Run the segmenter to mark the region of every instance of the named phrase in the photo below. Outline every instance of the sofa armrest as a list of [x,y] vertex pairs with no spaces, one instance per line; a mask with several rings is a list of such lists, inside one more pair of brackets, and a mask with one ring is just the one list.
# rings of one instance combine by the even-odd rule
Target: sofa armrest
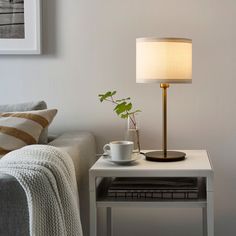
[[72,159],[75,167],[76,177],[77,177],[78,185],[81,187],[79,188],[84,187],[84,177],[88,175],[88,171],[91,166],[96,160],[96,149],[94,136],[91,133],[87,132],[77,131],[73,131],[71,132],[67,132],[61,135],[52,141],[47,145],[50,145],[56,147],[68,153]]
[[88,189],[89,183],[89,169],[93,164],[96,160],[96,148],[94,136],[88,132],[75,131],[73,132],[68,132],[60,136],[53,141],[48,144],[61,149],[62,150],[67,152],[71,157],[74,163],[75,168],[79,194],[80,200],[80,211],[82,224],[84,235],[88,235],[89,229],[89,187]]
[[28,222],[29,217],[28,212],[27,201],[25,193],[23,189],[16,179],[9,175],[0,172],[0,235],[22,235],[29,236],[29,226]]

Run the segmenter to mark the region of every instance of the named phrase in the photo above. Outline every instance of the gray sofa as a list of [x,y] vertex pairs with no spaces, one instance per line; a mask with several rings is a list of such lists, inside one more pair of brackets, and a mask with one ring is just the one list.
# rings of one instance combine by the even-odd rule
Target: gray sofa
[[[95,153],[95,141],[93,135],[87,132],[75,132],[66,133],[62,135],[50,142],[48,144],[59,148],[67,152],[71,157],[74,163],[75,169],[76,171],[80,201],[80,206],[81,218],[84,236],[89,236],[89,203],[88,180],[88,171],[90,167],[95,161],[96,156]],[[29,236],[29,220],[26,197],[24,191],[17,181],[11,176],[0,173],[0,236]]]

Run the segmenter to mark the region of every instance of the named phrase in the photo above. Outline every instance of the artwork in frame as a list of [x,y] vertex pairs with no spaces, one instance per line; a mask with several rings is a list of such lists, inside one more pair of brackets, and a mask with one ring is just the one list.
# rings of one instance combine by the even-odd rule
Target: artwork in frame
[[0,0],[0,54],[41,54],[41,0]]

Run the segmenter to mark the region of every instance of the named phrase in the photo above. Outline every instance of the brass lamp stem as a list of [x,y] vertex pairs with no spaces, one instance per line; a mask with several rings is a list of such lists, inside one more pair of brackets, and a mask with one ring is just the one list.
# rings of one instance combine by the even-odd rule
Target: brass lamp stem
[[163,116],[163,150],[161,151],[154,151],[145,153],[146,159],[146,160],[150,161],[161,162],[170,162],[186,160],[185,159],[186,154],[184,152],[176,151],[168,151],[167,148],[167,89],[169,88],[169,84],[165,83],[161,83],[160,86],[162,88]]
[[162,96],[163,98],[163,152],[164,158],[167,158],[167,88],[169,88],[169,84],[161,83],[160,86],[163,90]]
[[169,84],[165,83],[161,83],[160,86],[162,88],[163,116],[163,150],[161,151],[154,151],[145,153],[146,159],[146,160],[150,161],[161,162],[167,162],[180,161],[185,160],[185,158],[186,154],[184,152],[176,151],[167,151],[167,89],[169,88]]

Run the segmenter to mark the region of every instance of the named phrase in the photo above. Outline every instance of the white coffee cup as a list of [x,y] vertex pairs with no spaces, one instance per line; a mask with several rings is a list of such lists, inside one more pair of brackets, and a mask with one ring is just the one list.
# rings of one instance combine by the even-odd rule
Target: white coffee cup
[[120,161],[129,160],[132,158],[132,154],[133,148],[134,143],[130,141],[113,141],[108,144],[104,145],[103,149],[105,153],[106,153],[111,156],[111,159],[115,161]]

